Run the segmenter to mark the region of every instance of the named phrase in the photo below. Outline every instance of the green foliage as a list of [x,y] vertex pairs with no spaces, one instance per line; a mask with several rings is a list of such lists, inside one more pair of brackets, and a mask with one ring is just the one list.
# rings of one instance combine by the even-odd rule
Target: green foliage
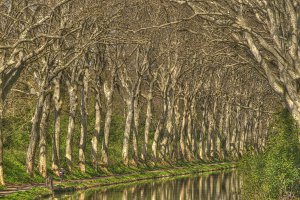
[[277,116],[276,116],[272,127],[270,131],[270,135],[267,144],[266,149],[263,153],[256,155],[249,153],[243,159],[240,163],[240,168],[243,173],[244,183],[245,198],[252,199],[277,199],[285,195],[290,192],[296,193],[297,189],[296,187],[300,177],[299,169],[300,163],[300,144],[298,138],[299,131],[292,117],[287,111],[283,111]]
[[38,199],[42,197],[48,196],[52,194],[52,191],[46,188],[42,187],[37,187],[30,189],[30,190],[18,192],[13,194],[8,195],[5,199],[10,200],[15,200],[19,199],[26,200]]
[[31,183],[36,182],[34,183],[40,182],[38,183],[44,182],[44,178],[38,175],[34,176],[35,177],[30,177],[28,173],[26,173],[25,161],[26,153],[27,152],[21,151],[7,150],[4,155],[4,167],[5,172],[4,174],[6,182],[11,183]]

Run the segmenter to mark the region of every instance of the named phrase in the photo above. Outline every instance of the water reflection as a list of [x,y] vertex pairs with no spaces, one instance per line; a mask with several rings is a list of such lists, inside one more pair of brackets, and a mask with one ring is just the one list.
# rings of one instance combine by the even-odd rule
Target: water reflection
[[178,200],[192,200],[196,199],[211,200],[237,200],[241,199],[240,195],[241,181],[236,171],[231,172],[224,172],[216,174],[206,175],[202,175],[165,180],[159,180],[125,186],[116,188],[92,190],[83,192],[82,191],[71,195],[66,195],[54,198],[55,199],[84,200]]

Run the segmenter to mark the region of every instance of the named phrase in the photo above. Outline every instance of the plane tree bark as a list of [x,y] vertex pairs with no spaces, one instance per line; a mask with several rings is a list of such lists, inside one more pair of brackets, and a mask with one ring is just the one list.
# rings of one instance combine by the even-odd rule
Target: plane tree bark
[[40,125],[40,133],[39,139],[40,137],[39,146],[39,172],[42,177],[46,178],[47,176],[47,161],[46,163],[47,158],[46,139],[48,128],[50,108],[51,96],[52,95],[48,94],[45,99],[45,101],[43,107]]
[[52,135],[52,169],[57,175],[60,163],[60,145],[61,125],[61,117],[62,103],[61,90],[62,74],[60,73],[53,81],[53,93],[54,113],[54,132]]
[[[89,74],[90,74],[89,70],[89,66],[85,66],[85,68],[83,71],[81,79],[82,79],[81,94],[80,108],[81,116],[81,131],[79,145],[79,167],[82,173],[86,171],[85,162],[86,164],[86,158],[85,154],[86,148],[86,140],[88,132],[87,128],[88,116],[87,109],[87,105],[89,86]],[[85,61],[85,63],[87,62],[89,61]]]
[[92,156],[92,160],[93,166],[96,170],[98,167],[100,156],[98,150],[99,143],[100,139],[101,121],[101,117],[102,103],[101,99],[102,95],[101,91],[103,86],[102,78],[101,76],[105,67],[105,45],[100,45],[96,47],[95,56],[95,61],[91,76],[94,76],[91,80],[92,85],[95,95],[94,97],[95,103],[94,107],[95,111],[95,120],[94,129],[91,141],[92,150],[91,148]]
[[153,111],[153,92],[155,84],[157,77],[157,72],[152,70],[151,72],[149,69],[148,76],[150,80],[147,82],[149,82],[149,86],[148,93],[143,95],[146,98],[147,102],[146,115],[145,124],[144,137],[144,141],[142,151],[141,159],[145,161],[149,160],[148,159],[147,153],[148,153],[149,138],[150,128],[152,123]]
[[108,77],[104,80],[103,87],[105,99],[106,111],[104,130],[104,134],[102,142],[101,153],[101,163],[108,167],[109,161],[108,149],[109,145],[109,138],[111,122],[112,118],[113,106],[113,98],[115,90],[117,75],[117,73],[119,66],[118,62],[113,60],[115,56],[116,51],[115,47],[109,46],[107,46],[105,53],[107,61],[107,66],[104,72],[104,74]]

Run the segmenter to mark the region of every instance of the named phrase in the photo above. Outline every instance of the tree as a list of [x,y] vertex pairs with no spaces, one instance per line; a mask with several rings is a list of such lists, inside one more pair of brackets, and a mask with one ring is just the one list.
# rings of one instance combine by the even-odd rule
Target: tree
[[273,90],[283,98],[286,105],[296,121],[300,126],[299,81],[300,52],[299,43],[299,30],[300,18],[299,16],[300,2],[296,0],[279,1],[265,1],[253,0],[249,1],[243,0],[235,0],[227,1],[220,0],[212,2],[208,1],[199,2],[193,1],[179,1],[179,3],[188,5],[192,9],[196,15],[217,25],[226,26],[229,33],[237,44],[245,46],[248,51],[252,53],[253,57],[260,66],[259,70],[263,72]]
[[[62,6],[71,0],[63,0],[57,2],[54,4],[47,6],[48,1],[44,4],[35,4],[35,3],[28,5],[27,2],[6,1],[1,4],[1,36],[2,34],[0,49],[1,64],[0,73],[0,94],[1,98],[0,105],[0,117],[3,117],[4,105],[6,99],[11,89],[17,81],[23,71],[36,56],[43,52],[45,48],[57,38],[57,35],[47,31],[50,29],[42,29],[40,28],[52,19],[54,13]],[[2,123],[0,123],[0,184],[4,185],[3,172],[3,142],[2,140],[3,136]],[[15,16],[19,16],[16,19]]]

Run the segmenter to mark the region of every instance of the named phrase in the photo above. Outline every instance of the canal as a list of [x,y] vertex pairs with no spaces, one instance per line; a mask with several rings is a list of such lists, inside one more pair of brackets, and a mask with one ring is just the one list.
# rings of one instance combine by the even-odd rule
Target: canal
[[60,199],[77,200],[178,200],[219,200],[237,200],[241,199],[240,193],[241,187],[241,180],[236,170],[233,171],[221,172],[210,174],[202,174],[169,178],[150,180],[123,185],[119,185],[107,187],[101,187],[83,191],[79,191],[74,193],[60,194],[50,198],[60,200]]

